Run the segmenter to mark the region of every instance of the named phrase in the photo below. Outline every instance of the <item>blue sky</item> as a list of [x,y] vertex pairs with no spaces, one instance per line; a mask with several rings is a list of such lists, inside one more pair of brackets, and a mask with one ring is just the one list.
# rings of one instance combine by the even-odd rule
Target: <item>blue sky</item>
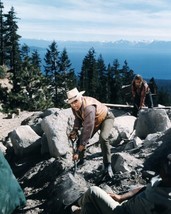
[[17,17],[19,18],[18,23],[19,29],[18,33],[24,38],[64,41],[68,40],[71,41],[114,41],[122,39],[133,41],[146,40],[144,41],[158,40],[171,41],[171,0],[93,0],[2,0],[4,7],[4,12],[8,12],[13,5]]

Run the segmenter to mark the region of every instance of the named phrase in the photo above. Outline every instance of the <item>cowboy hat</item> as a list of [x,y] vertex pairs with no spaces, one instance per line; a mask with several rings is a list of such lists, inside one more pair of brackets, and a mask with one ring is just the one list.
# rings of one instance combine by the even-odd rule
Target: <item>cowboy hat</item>
[[69,104],[70,104],[76,100],[79,98],[77,97],[79,97],[86,92],[84,91],[79,92],[77,89],[78,88],[75,88],[67,92],[67,98],[69,98],[64,101]]

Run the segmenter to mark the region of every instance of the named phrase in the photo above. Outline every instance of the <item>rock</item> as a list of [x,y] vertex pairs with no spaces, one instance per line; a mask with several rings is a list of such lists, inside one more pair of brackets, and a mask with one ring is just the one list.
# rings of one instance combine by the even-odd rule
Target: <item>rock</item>
[[8,149],[2,144],[4,143],[0,142],[0,150],[4,155],[6,153],[6,149]]
[[49,148],[47,138],[45,134],[44,133],[41,139],[41,153],[42,155],[49,154]]
[[120,140],[127,139],[128,139],[133,131],[134,130],[134,126],[136,119],[134,116],[124,115],[125,116],[120,116],[116,117],[114,123],[114,127],[111,131],[111,134],[110,139],[111,145],[116,146],[122,141]]
[[[87,148],[86,152],[85,163],[77,167],[76,173],[73,177],[74,162],[72,160],[72,148],[68,141],[67,134],[72,129],[73,123],[73,115],[70,108],[66,109],[51,108],[39,113],[33,114],[25,120],[25,125],[32,127],[37,126],[37,124],[41,125],[41,130],[44,134],[38,135],[38,139],[33,139],[31,145],[27,142],[23,148],[27,149],[27,158],[24,156],[16,158],[12,149],[15,145],[8,143],[11,150],[11,155],[8,160],[19,181],[22,185],[23,190],[27,198],[27,205],[17,213],[27,214],[36,213],[47,213],[51,214],[56,213],[68,214],[70,211],[63,202],[70,203],[82,194],[89,186],[98,185],[108,191],[114,191],[118,193],[125,192],[134,186],[145,185],[148,179],[156,175],[157,170],[154,172],[162,159],[167,153],[171,153],[171,143],[170,145],[171,133],[167,121],[167,115],[165,115],[163,122],[160,114],[157,119],[155,118],[158,113],[155,109],[149,109],[146,113],[145,118],[140,118],[142,121],[147,120],[143,127],[140,127],[141,120],[125,115],[121,116],[118,109],[116,120],[110,136],[112,157],[112,168],[114,172],[114,176],[111,180],[103,176],[103,159],[99,143]],[[17,134],[14,139],[17,141],[19,135],[21,139],[31,140],[33,133],[31,132],[28,137],[24,137],[24,133]],[[162,122],[154,125],[159,129],[161,125],[163,131],[155,131],[151,133],[150,125],[154,123]],[[130,133],[136,126],[136,120],[138,123],[140,136]],[[90,143],[98,142],[99,133],[95,133],[97,134],[91,139]],[[117,147],[112,144],[113,138],[118,140]],[[29,153],[29,148],[34,149],[34,155]],[[33,143],[38,143],[39,147],[32,148]],[[15,121],[17,118],[5,120],[5,122]],[[125,142],[120,146],[120,141],[124,139]],[[144,128],[147,122],[148,130]],[[18,123],[18,127],[22,127],[21,124]],[[147,137],[141,139],[142,135]],[[146,179],[142,178],[142,169],[143,175]],[[2,144],[7,145],[6,141]],[[25,132],[24,130],[20,132]]]
[[141,138],[144,139],[145,139],[148,134],[156,133],[157,132],[161,132],[166,130],[170,128],[171,127],[171,123],[167,114],[165,110],[163,109],[157,109],[153,108],[155,109],[150,109],[142,110],[140,111],[138,119],[136,123],[136,135]]
[[112,156],[112,168],[114,172],[128,172],[126,171],[131,172],[133,167],[134,168],[135,168],[139,166],[143,167],[142,166],[142,161],[141,161],[138,159],[127,153],[123,152],[119,153],[117,153],[113,155]]
[[44,118],[41,123],[42,130],[43,130],[47,138],[49,150],[51,156],[57,158],[63,156],[65,156],[67,152],[71,150],[71,149],[69,146],[69,144],[68,139],[66,131],[67,132],[68,117],[70,117],[71,113],[71,109],[65,109],[67,110],[62,110],[56,115],[52,114]]
[[62,109],[56,108],[49,108],[47,109],[43,112],[42,118],[43,117],[44,118],[48,116],[53,114],[57,116],[61,110]]
[[61,177],[57,179],[54,183],[54,185],[50,191],[49,196],[49,200],[47,204],[45,209],[46,213],[53,213],[54,209],[57,214],[63,214],[64,210],[64,208],[74,203],[87,189],[87,184],[83,177],[77,174],[75,178],[71,173],[66,173],[62,175],[61,176]]
[[[169,154],[171,154],[171,145],[170,141],[171,137],[171,128],[167,130],[166,130],[163,135],[156,140],[156,142],[157,146],[154,148],[152,149],[154,150],[146,160],[144,164],[144,170],[151,170],[156,172],[157,173],[158,173],[158,169],[161,162],[163,158],[164,158]],[[149,147],[148,148],[149,150]]]
[[114,126],[118,131],[121,137],[121,138],[128,139],[131,133],[133,132],[134,128],[134,124],[136,120],[137,119],[133,116],[125,115],[127,116],[124,116],[116,117],[114,122]]
[[44,115],[43,112],[36,112],[34,113],[30,116],[25,119],[21,122],[21,125],[28,125],[40,136],[44,135],[43,134],[43,131],[41,127],[41,122]]
[[[26,125],[24,127],[24,125],[17,128],[10,133],[10,137],[12,145],[13,145],[14,151],[16,155],[23,155],[24,150],[22,149],[25,149],[25,152],[28,153],[34,152],[35,148],[39,147],[41,145],[40,136],[37,135],[30,126]],[[28,152],[27,150],[28,148]]]

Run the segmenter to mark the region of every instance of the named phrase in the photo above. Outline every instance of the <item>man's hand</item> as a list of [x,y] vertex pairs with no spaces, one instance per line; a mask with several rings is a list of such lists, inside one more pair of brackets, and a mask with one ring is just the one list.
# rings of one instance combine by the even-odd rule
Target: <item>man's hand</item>
[[139,111],[140,110],[144,107],[146,106],[143,104],[139,107]]
[[76,139],[78,135],[78,131],[76,130],[72,130],[68,136],[68,138],[72,140]]
[[73,160],[77,161],[79,158],[79,153],[83,151],[85,148],[85,146],[83,145],[79,145],[77,149],[76,153],[73,154]]
[[74,155],[73,153],[73,161],[77,161],[79,158],[79,154],[75,153]]
[[122,199],[121,195],[120,195],[113,193],[108,193],[112,198],[113,199],[118,202],[121,203],[122,203],[123,200]]
[[138,187],[132,190],[121,195],[120,195],[113,193],[108,193],[114,200],[120,203],[122,203],[122,202],[131,198],[141,190],[141,192],[144,188],[145,187],[142,186]]

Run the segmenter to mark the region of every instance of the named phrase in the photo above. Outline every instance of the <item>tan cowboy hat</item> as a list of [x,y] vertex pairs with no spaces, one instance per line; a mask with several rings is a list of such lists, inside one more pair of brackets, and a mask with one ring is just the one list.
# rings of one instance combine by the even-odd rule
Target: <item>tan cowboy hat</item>
[[78,88],[75,88],[67,92],[67,98],[69,98],[64,101],[69,104],[73,102],[78,99],[78,97],[85,93],[85,91],[81,91],[80,93],[77,89]]

